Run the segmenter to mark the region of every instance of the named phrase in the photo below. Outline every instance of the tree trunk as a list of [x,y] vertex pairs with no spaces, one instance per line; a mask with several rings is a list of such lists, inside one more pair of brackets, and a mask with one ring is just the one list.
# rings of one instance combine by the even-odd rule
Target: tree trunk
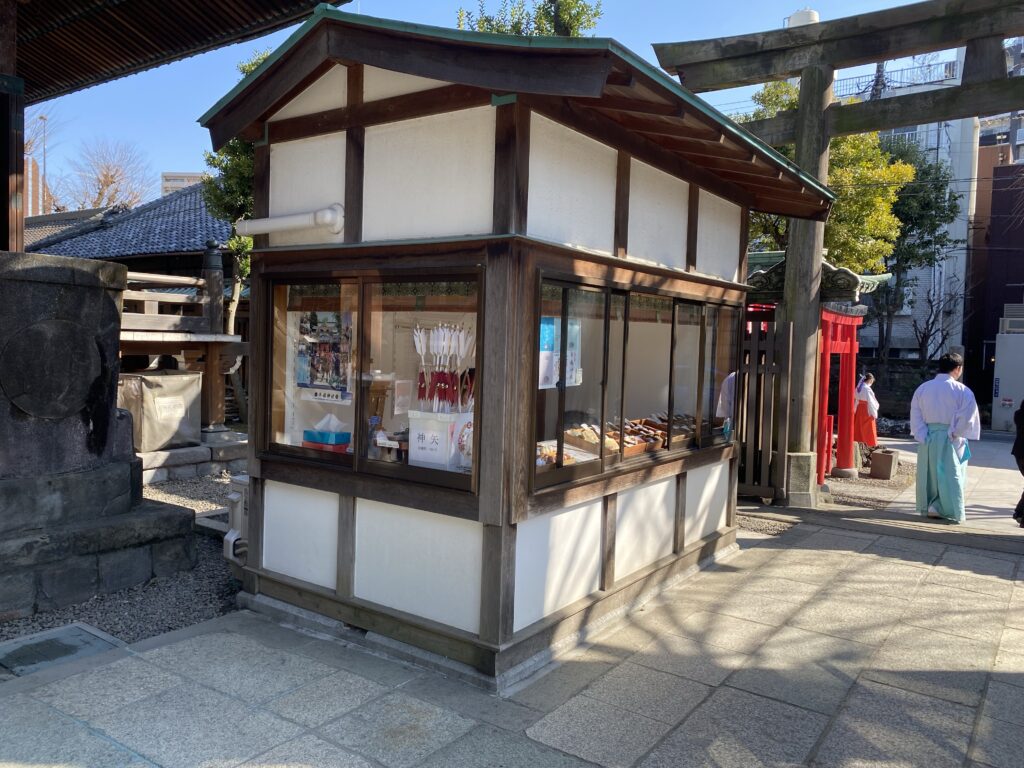
[[235,320],[240,299],[242,284],[242,279],[240,273],[240,267],[237,257],[233,257],[234,262],[232,273],[232,289],[225,320],[225,333],[229,335],[234,335],[235,331]]

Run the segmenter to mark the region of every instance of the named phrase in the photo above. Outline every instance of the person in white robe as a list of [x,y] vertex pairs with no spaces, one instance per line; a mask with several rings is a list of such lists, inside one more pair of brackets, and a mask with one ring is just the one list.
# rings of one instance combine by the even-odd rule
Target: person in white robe
[[911,432],[918,444],[916,488],[916,510],[923,516],[941,519],[957,524],[965,521],[964,489],[970,449],[967,441],[980,439],[980,418],[975,398],[971,390],[958,381],[962,373],[963,361],[961,355],[946,353],[939,360],[939,373],[931,380],[918,387],[913,397],[910,412]]

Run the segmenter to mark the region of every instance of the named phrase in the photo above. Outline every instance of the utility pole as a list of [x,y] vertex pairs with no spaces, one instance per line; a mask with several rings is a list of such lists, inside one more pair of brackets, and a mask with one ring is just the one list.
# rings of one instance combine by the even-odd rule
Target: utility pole
[[47,214],[51,212],[50,207],[50,203],[47,172],[47,135],[48,119],[45,114],[38,115],[38,120],[42,122],[42,175],[43,179],[42,188],[42,213]]

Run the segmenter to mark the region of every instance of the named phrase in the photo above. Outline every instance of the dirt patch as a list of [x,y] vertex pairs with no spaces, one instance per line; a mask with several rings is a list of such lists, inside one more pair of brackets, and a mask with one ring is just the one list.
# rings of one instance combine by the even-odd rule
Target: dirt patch
[[861,471],[858,478],[828,478],[827,483],[832,494],[834,503],[875,508],[885,508],[904,490],[915,482],[916,474],[916,464],[908,462],[900,462],[895,476],[890,481],[870,477],[868,469]]

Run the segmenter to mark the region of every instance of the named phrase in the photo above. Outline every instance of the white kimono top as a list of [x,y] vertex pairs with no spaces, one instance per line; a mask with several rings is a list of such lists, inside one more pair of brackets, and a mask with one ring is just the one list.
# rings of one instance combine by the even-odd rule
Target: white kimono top
[[868,413],[871,418],[877,419],[878,415],[879,404],[870,385],[864,382],[856,392],[855,397],[855,408],[858,401],[865,401]]
[[980,417],[974,396],[970,389],[954,379],[949,374],[939,373],[934,379],[919,386],[912,399],[910,414],[911,430],[913,436],[920,444],[928,440],[928,423],[949,424],[948,434],[950,439],[959,450],[964,439],[980,439]]

